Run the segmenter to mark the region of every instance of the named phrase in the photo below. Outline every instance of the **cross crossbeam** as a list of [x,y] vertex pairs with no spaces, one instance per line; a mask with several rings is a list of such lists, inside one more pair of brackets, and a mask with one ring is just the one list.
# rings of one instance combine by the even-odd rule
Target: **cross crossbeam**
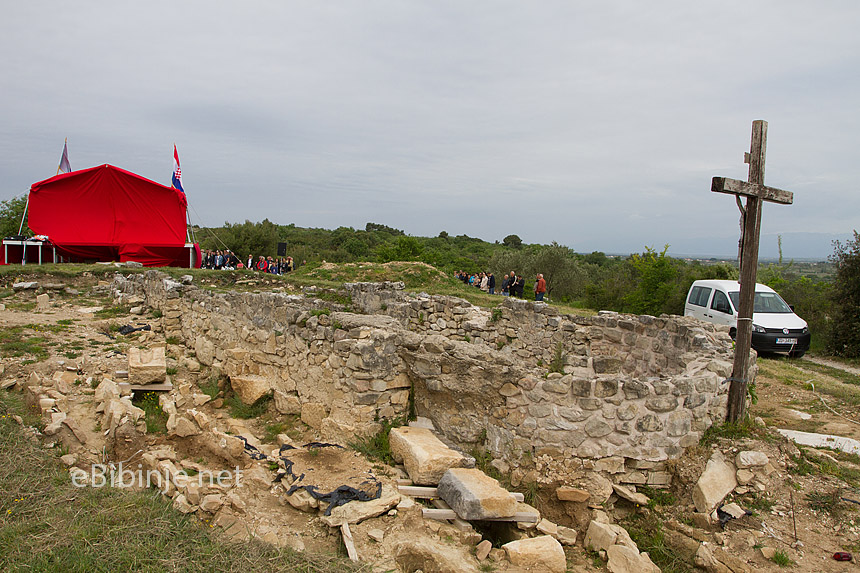
[[727,194],[740,195],[751,197],[756,197],[764,201],[772,202],[782,204],[793,204],[793,193],[775,188],[724,177],[714,177],[712,180],[712,192],[718,192]]

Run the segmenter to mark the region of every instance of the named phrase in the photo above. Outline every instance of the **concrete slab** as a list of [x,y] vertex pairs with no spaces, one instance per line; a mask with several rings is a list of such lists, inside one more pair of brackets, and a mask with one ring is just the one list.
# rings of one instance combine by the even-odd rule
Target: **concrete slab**
[[415,485],[437,485],[447,470],[457,467],[464,467],[468,464],[465,456],[448,447],[432,433],[429,429],[417,427],[400,427],[392,429],[389,435],[390,449],[395,461],[403,463],[409,476]]

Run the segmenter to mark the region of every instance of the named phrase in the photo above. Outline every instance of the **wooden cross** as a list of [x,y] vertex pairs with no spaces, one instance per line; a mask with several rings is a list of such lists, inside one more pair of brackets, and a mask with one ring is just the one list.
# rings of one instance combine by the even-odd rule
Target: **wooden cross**
[[750,152],[745,154],[745,163],[749,164],[748,182],[714,176],[711,191],[736,195],[740,207],[740,196],[746,197],[746,207],[742,211],[744,221],[740,261],[740,288],[734,364],[729,391],[727,421],[734,422],[743,419],[745,411],[752,328],[752,323],[760,234],[762,201],[784,204],[793,204],[793,193],[764,186],[767,122],[762,120],[753,121]]

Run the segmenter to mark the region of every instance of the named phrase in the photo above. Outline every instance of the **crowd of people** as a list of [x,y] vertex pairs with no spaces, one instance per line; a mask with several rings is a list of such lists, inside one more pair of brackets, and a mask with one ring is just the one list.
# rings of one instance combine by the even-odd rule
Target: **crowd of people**
[[[476,287],[489,294],[496,294],[496,280],[492,272],[485,272],[469,274],[463,271],[457,271],[454,276],[468,285]],[[525,280],[523,276],[512,271],[504,276],[500,285],[500,293],[504,296],[511,296],[520,298],[524,298]],[[536,301],[543,301],[547,291],[547,287],[546,282],[542,274],[537,274],[533,288]]]
[[249,254],[244,262],[230,250],[207,250],[202,254],[201,268],[207,269],[224,270],[247,269],[274,274],[285,274],[295,269],[292,257],[274,258],[270,256],[266,257],[261,255],[255,260],[253,255]]

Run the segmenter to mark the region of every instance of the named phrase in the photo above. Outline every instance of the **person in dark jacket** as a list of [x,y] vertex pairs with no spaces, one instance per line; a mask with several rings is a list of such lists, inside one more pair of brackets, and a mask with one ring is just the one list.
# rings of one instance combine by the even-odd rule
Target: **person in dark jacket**
[[494,294],[496,283],[494,276],[492,272],[488,273],[488,293],[490,294]]

